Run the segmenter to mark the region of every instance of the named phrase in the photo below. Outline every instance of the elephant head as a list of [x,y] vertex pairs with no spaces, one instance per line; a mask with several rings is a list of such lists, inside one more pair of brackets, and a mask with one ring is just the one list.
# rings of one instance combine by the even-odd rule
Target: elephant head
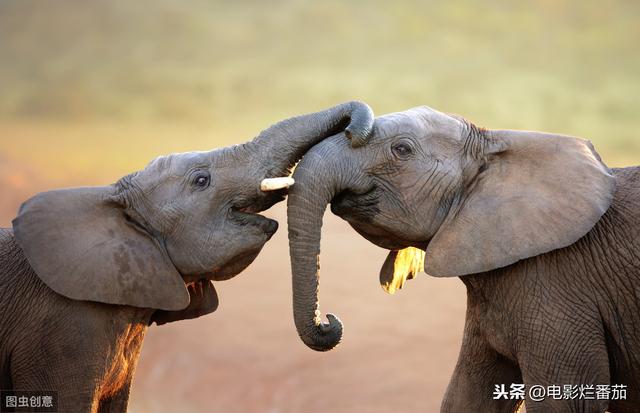
[[250,142],[207,152],[178,153],[154,159],[145,169],[124,177],[114,184],[102,187],[66,189],[40,193],[23,204],[13,223],[15,236],[32,267],[45,284],[61,295],[74,299],[158,309],[155,319],[158,323],[199,316],[215,310],[218,302],[211,280],[225,280],[239,273],[250,264],[277,229],[277,222],[257,214],[284,199],[290,182],[270,178],[288,176],[292,167],[309,148],[323,139],[343,130],[350,135],[354,146],[363,144],[372,129],[373,115],[368,105],[358,102],[349,102],[326,110],[281,121],[262,132]]
[[424,266],[425,273],[439,277],[462,276],[506,266],[520,260],[570,245],[587,233],[610,206],[614,189],[614,179],[589,142],[578,138],[536,132],[481,129],[463,119],[423,107],[376,118],[373,135],[366,147],[350,148],[343,134],[332,137],[313,147],[299,163],[294,174],[297,185],[290,191],[288,201],[288,220],[293,279],[294,318],[299,335],[310,348],[322,351],[330,349],[339,343],[343,326],[335,316],[328,314],[329,324],[321,321],[317,295],[320,233],[323,213],[330,202],[332,212],[343,218],[360,234],[378,246],[391,250],[381,270],[380,280],[384,288],[391,292]]

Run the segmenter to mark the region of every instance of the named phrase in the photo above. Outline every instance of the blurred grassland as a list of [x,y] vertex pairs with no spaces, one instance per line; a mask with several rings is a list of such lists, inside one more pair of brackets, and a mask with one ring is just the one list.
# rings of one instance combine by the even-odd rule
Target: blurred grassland
[[640,107],[640,3],[636,1],[437,2],[433,1],[245,1],[239,2],[159,0],[128,1],[38,0],[0,0],[0,182],[17,190],[33,175],[49,186],[106,183],[142,166],[159,154],[175,151],[203,149],[245,141],[270,124],[291,115],[316,110],[353,98],[367,101],[378,115],[425,104],[443,111],[458,113],[484,127],[534,129],[582,136],[591,139],[610,166],[637,164],[640,157],[639,119]]

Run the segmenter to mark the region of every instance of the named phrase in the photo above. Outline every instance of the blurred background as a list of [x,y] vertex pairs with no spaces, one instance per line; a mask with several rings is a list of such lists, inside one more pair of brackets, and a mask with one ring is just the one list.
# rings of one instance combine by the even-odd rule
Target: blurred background
[[[41,190],[72,186],[109,184],[128,173],[142,168],[156,156],[176,151],[201,150],[243,142],[280,119],[354,99],[367,101],[378,115],[425,104],[443,111],[457,113],[487,128],[521,128],[576,135],[591,139],[607,164],[614,167],[640,163],[640,51],[640,2],[628,1],[437,2],[433,1],[249,1],[109,0],[0,0],[0,225],[8,227],[22,201]],[[346,224],[328,213],[323,234],[321,309],[337,313],[346,324],[344,340],[339,349],[323,355],[310,351],[298,339],[292,321],[288,251],[284,224],[250,269],[233,280],[217,284],[221,304],[216,314],[148,330],[129,404],[131,412],[388,412],[437,411],[457,357],[464,320],[465,292],[459,279],[432,279],[422,274],[394,296],[386,296],[378,285],[378,272],[387,252],[360,239]],[[279,204],[265,214],[286,223],[284,205]]]

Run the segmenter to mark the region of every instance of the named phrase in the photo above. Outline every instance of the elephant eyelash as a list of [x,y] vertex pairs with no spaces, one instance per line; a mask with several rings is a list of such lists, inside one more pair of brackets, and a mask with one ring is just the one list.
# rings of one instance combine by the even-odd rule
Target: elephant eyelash
[[390,149],[392,156],[397,160],[407,160],[414,156],[416,152],[416,145],[410,140],[405,138],[397,140],[391,144]]
[[198,170],[193,170],[189,175],[189,184],[196,190],[201,191],[207,189],[211,184],[211,175],[208,171]]

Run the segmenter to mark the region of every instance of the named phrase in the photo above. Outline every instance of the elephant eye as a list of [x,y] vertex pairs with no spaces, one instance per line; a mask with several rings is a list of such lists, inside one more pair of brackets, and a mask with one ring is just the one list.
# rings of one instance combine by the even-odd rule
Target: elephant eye
[[393,145],[391,149],[392,149],[392,151],[398,158],[403,159],[407,159],[412,153],[412,149],[410,145],[404,142],[400,142]]
[[194,177],[193,181],[193,185],[199,189],[203,189],[209,186],[210,181],[210,177],[208,173],[199,173]]

